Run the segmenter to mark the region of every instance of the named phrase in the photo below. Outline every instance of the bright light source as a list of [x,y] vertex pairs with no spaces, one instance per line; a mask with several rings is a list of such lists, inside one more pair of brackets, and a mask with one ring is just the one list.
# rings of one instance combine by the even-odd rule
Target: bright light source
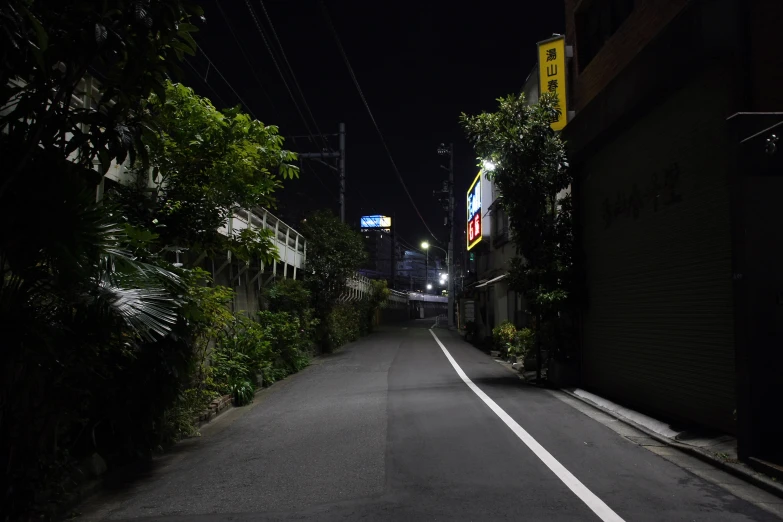
[[484,160],[483,163],[483,169],[488,172],[491,172],[495,170],[496,166],[492,161],[488,160]]
[[427,289],[430,290],[432,289],[432,284],[427,284]]
[[421,248],[426,250],[427,249],[428,249],[430,245],[429,244],[427,241],[425,241],[421,243]]

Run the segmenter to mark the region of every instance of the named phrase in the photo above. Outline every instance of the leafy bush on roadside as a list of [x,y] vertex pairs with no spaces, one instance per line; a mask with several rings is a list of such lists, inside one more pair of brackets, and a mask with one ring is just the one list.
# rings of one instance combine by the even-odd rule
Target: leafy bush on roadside
[[495,348],[503,354],[508,355],[513,351],[513,347],[517,333],[516,327],[510,321],[504,321],[504,322],[492,329],[492,337]]
[[519,358],[524,359],[533,348],[535,343],[535,332],[530,328],[521,328],[517,333],[511,354]]
[[533,347],[535,340],[535,332],[529,328],[523,328],[519,330],[509,321],[505,321],[492,330],[492,337],[495,348],[501,352],[505,356],[515,357],[524,359],[529,352]]

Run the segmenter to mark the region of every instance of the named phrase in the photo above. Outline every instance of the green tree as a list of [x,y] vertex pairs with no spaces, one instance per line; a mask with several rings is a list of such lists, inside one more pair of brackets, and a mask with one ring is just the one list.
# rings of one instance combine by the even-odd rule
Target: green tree
[[[355,274],[368,257],[360,234],[341,222],[339,218],[329,211],[322,210],[312,214],[302,221],[301,231],[307,240],[307,259],[305,269],[305,281],[310,293],[316,316],[321,322],[321,330],[319,337],[323,343],[327,338],[328,318],[339,297],[345,288],[346,280]],[[329,350],[331,346],[325,345],[325,349]]]
[[[568,309],[573,292],[573,242],[571,200],[569,195],[559,199],[557,195],[571,184],[564,144],[559,135],[551,129],[550,123],[559,113],[556,94],[544,93],[537,104],[531,105],[525,102],[524,95],[512,95],[498,99],[498,111],[471,116],[462,113],[461,122],[480,159],[492,161],[496,166],[495,171],[485,173],[500,188],[501,204],[509,218],[509,225],[519,256],[513,260],[510,275],[511,287],[525,295],[530,310],[538,319],[538,328],[552,332],[552,323],[560,312]],[[547,337],[550,343],[555,341],[553,333]]]
[[[95,189],[102,173],[94,169],[96,162],[104,172],[112,162],[145,150],[140,143],[146,120],[140,107],[152,91],[163,92],[165,77],[178,71],[176,62],[195,49],[191,19],[202,15],[199,7],[187,0],[105,0],[10,0],[0,5],[0,152],[0,217],[5,231],[0,237],[0,330],[4,336],[0,362],[0,518],[19,517],[39,498],[50,497],[49,507],[71,482],[62,479],[82,451],[106,450],[111,455],[141,453],[152,447],[157,405],[167,401],[166,384],[176,380],[186,350],[180,338],[168,334],[182,324],[176,312],[181,304],[171,293],[180,286],[180,279],[160,264],[139,262],[114,208],[95,204]],[[90,107],[79,107],[74,98],[90,97]],[[88,93],[87,73],[100,80]],[[145,401],[145,392],[156,397]]]
[[[282,187],[282,180],[298,176],[298,169],[293,163],[297,155],[282,148],[283,140],[275,126],[267,126],[243,113],[237,108],[218,111],[208,99],[197,95],[187,86],[168,82],[165,87],[165,98],[154,93],[143,107],[157,132],[144,136],[144,142],[149,148],[150,171],[144,166],[135,170],[136,182],[120,190],[120,200],[134,226],[156,230],[161,245],[179,245],[207,253],[230,250],[244,260],[260,256],[268,264],[276,254],[269,231],[245,229],[228,238],[218,233],[218,228],[224,224],[236,207],[251,209],[259,206],[274,207],[274,191]],[[155,193],[150,196],[148,189],[150,177],[154,180]]]
[[[53,152],[91,170],[97,159],[105,172],[114,158],[122,162],[127,153],[144,152],[140,139],[145,125],[140,105],[152,91],[162,94],[167,74],[180,72],[177,64],[185,54],[193,54],[196,46],[191,34],[197,30],[190,18],[203,15],[202,8],[189,0],[108,0],[98,3],[88,0],[9,0],[0,7],[0,104],[4,109],[0,121],[0,127],[7,131],[3,136],[4,167],[0,184],[0,203],[7,197],[25,197],[28,187],[23,174],[30,161]],[[92,108],[74,108],[71,97],[85,95],[85,76],[89,73],[101,81],[88,93]],[[37,173],[49,177],[58,176],[57,170]]]

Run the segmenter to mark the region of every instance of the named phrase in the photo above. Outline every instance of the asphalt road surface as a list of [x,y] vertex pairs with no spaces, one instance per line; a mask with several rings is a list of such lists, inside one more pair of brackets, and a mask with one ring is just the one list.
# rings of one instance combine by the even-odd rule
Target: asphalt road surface
[[306,370],[262,392],[251,406],[231,410],[203,429],[203,437],[186,441],[131,481],[123,480],[81,507],[79,520],[233,521],[270,520],[466,521],[517,520],[565,521],[757,521],[780,520],[765,505],[781,510],[760,492],[756,503],[752,487],[739,484],[747,501],[705,477],[718,472],[696,462],[689,467],[667,457],[669,448],[649,448],[638,443],[640,437],[622,435],[551,392],[523,384],[513,373],[445,329],[428,330],[430,323],[419,322],[406,326],[389,327],[316,362]]

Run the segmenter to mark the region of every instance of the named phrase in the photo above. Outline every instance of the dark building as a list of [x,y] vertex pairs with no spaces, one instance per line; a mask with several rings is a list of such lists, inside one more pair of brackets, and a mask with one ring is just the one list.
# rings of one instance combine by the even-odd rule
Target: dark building
[[396,251],[397,246],[390,232],[382,230],[365,230],[361,232],[368,255],[368,261],[362,269],[362,274],[373,279],[383,279],[391,283],[394,276],[393,266],[394,258],[399,255]]
[[[448,272],[444,260],[436,255],[426,253],[418,250],[404,249],[398,259],[397,264],[397,289],[440,295],[446,288],[446,284],[441,281],[441,275]],[[426,289],[427,283],[432,284],[432,289]]]
[[580,372],[583,387],[673,421],[691,422],[738,435],[740,455],[783,462],[779,441],[783,439],[783,419],[777,414],[782,396],[779,377],[783,361],[783,226],[778,200],[783,192],[783,171],[777,145],[783,109],[783,54],[778,51],[776,32],[783,26],[783,3],[761,0],[566,0],[567,43],[575,48],[569,67],[570,109],[577,111],[563,132],[575,177],[573,191],[586,299],[582,316],[583,341]]

